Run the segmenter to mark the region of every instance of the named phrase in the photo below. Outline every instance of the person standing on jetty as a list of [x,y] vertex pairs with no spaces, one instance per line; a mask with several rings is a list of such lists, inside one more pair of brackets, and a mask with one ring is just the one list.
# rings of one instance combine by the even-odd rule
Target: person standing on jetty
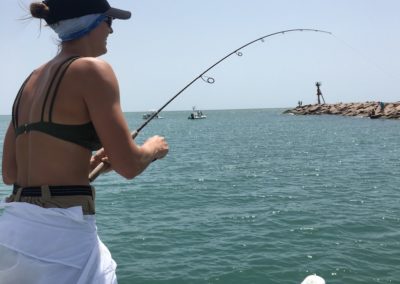
[[378,104],[377,108],[379,108],[379,111],[383,113],[384,111],[385,103],[381,101],[379,101]]
[[[61,41],[59,53],[55,57],[32,72],[22,85],[13,105],[11,122],[5,135],[2,163],[2,175],[4,183],[13,186],[12,194],[0,205],[4,210],[0,218],[0,284],[28,284],[117,283],[115,272],[116,266],[108,250],[98,237],[95,223],[94,188],[89,184],[88,175],[101,161],[108,162],[113,170],[129,180],[140,174],[153,160],[162,158],[168,153],[168,145],[163,137],[153,136],[140,146],[133,141],[120,106],[118,82],[110,65],[97,57],[106,53],[107,38],[112,32],[112,19],[130,19],[131,12],[112,8],[106,0],[47,0],[31,4],[30,9],[32,17],[42,19],[58,34]],[[100,150],[93,156],[93,150]]]
[[322,82],[316,82],[316,84],[315,84],[317,88],[317,102],[319,106],[321,104],[320,97],[322,97],[324,105],[325,103],[325,102],[324,98],[320,89],[321,83]]

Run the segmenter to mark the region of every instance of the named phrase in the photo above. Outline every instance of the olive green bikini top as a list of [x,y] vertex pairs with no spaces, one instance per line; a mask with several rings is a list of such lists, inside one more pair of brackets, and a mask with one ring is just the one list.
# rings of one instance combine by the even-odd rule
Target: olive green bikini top
[[[24,87],[30,78],[32,74],[28,77],[22,85],[17,95],[13,105],[12,114],[12,122],[15,129],[16,136],[33,131],[38,131],[52,136],[65,141],[71,142],[84,147],[92,151],[100,149],[102,146],[93,124],[90,122],[84,124],[76,125],[59,124],[52,122],[52,113],[57,92],[64,75],[70,64],[80,57],[72,57],[61,63],[57,70],[48,87],[41,113],[41,121],[22,125],[18,125],[18,110]],[[44,121],[44,115],[46,106],[48,102],[50,103],[48,115],[48,121]],[[50,97],[52,101],[48,101]]]

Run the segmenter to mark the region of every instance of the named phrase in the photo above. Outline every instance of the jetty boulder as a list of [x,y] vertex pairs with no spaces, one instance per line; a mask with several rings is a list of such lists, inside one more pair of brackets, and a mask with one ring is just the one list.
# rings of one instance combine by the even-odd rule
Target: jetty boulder
[[347,103],[325,104],[313,104],[301,106],[291,109],[286,110],[282,113],[288,114],[301,115],[324,115],[322,114],[331,115],[356,116],[363,117],[395,119],[400,119],[400,102],[388,103],[384,103],[382,109],[382,104],[379,102],[365,102],[363,103]]

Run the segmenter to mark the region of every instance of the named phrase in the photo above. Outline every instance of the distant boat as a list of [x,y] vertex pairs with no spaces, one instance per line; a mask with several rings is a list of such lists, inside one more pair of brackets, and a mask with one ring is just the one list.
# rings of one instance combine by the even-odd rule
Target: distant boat
[[[150,111],[142,115],[143,120],[144,119],[148,119],[156,113],[156,111],[154,110],[150,110]],[[164,117],[161,117],[161,116],[157,114],[154,118],[157,119],[161,119]]]
[[205,119],[207,116],[203,114],[204,113],[200,110],[196,110],[196,109],[193,105],[192,111],[188,118],[189,119],[193,119],[191,120],[198,119]]

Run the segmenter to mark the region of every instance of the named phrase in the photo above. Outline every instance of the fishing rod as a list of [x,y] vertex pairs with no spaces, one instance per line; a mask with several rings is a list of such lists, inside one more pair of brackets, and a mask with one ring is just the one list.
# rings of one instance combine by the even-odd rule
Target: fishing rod
[[[269,34],[249,42],[236,49],[212,65],[196,77],[176,94],[170,99],[161,107],[148,118],[141,126],[130,134],[133,140],[143,128],[152,120],[167,106],[176,98],[189,87],[199,79],[201,79],[205,82],[211,84],[215,82],[214,78],[205,76],[205,74],[217,65],[226,59],[234,54],[238,56],[242,56],[243,54],[241,50],[250,45],[254,43],[259,41],[264,42],[264,39],[273,36],[280,34],[283,34],[291,32],[300,32],[304,31],[309,32],[317,32],[321,33],[332,34],[333,33],[327,31],[314,29],[289,29]],[[100,174],[111,166],[107,163],[101,162],[89,175],[89,181],[91,182],[95,180]]]

